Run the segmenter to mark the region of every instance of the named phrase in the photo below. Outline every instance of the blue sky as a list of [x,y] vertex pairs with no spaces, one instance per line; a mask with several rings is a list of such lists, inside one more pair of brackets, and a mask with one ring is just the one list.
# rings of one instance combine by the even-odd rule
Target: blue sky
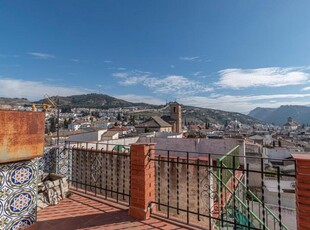
[[86,0],[38,1],[9,0],[0,2],[0,97],[25,97],[32,100],[42,98],[45,93],[52,95],[68,95],[98,92],[134,102],[143,102],[159,104],[176,99],[183,104],[245,113],[258,106],[265,107],[277,107],[283,104],[309,105],[310,93],[310,1],[266,0],[253,1],[157,0],[106,1]]

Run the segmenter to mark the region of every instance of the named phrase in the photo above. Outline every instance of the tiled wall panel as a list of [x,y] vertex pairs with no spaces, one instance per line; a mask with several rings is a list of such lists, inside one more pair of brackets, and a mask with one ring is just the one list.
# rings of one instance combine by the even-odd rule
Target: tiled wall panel
[[4,164],[0,164],[0,229],[3,230],[17,230],[24,229],[32,224],[36,221],[36,210],[37,190],[37,186],[38,164],[37,160],[33,160],[29,161],[23,161],[14,163]]

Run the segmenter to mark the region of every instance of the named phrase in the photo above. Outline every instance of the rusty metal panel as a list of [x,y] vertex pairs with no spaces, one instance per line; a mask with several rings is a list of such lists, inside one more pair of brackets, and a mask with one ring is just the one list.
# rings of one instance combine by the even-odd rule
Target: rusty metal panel
[[0,163],[13,162],[31,159],[43,155],[44,143],[44,134],[45,116],[43,112],[14,111],[0,110]]

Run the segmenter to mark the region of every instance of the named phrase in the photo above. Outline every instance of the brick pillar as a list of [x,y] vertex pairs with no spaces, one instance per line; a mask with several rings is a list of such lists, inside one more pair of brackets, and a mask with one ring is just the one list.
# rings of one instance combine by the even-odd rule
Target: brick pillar
[[131,195],[130,200],[129,215],[136,218],[142,220],[147,220],[150,216],[150,210],[148,206],[150,201],[155,201],[155,162],[149,160],[149,155],[153,160],[155,155],[154,150],[154,144],[139,143],[131,145]]
[[310,223],[310,155],[306,154],[292,154],[292,155],[296,162],[296,208],[297,228],[300,230],[305,229],[309,229]]

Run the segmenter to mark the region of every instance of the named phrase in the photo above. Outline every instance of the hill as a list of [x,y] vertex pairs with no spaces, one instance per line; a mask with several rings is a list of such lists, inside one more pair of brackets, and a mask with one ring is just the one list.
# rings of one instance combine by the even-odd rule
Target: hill
[[273,123],[277,125],[282,125],[286,123],[288,117],[291,117],[296,121],[301,124],[310,124],[310,107],[306,106],[290,105],[284,105],[277,108],[262,108],[258,107],[251,111],[248,115],[254,118],[264,121],[268,123]]
[[269,116],[277,109],[275,108],[266,108],[258,107],[253,110],[251,111],[250,112],[248,115],[254,118],[258,118],[257,119],[265,121],[268,117]]
[[250,117],[244,114],[234,112],[230,112],[219,110],[204,108],[195,107],[189,106],[184,106],[184,117],[194,117],[199,119],[203,121],[208,120],[208,122],[215,123],[224,124],[231,121],[237,120],[244,124],[252,125],[255,123],[265,123],[259,120],[251,117]]
[[[56,98],[57,97],[51,97],[56,103],[59,98],[59,102],[60,108],[70,107],[75,108],[92,108],[105,109],[123,107],[133,107],[131,106],[144,107],[154,108],[158,106],[156,106],[143,103],[134,103],[119,99],[106,95],[102,94],[98,94],[92,93],[93,94],[77,95],[70,96],[64,97],[60,96]],[[43,99],[36,102],[35,103],[41,104],[49,102],[45,99]]]
[[[157,115],[165,115],[169,114],[169,106],[165,105],[160,106],[152,105],[144,103],[134,103],[119,99],[106,95],[93,93],[93,94],[80,95],[76,95],[64,97],[51,97],[56,103],[59,98],[59,108],[93,108],[102,109],[132,107],[137,107],[145,109],[144,110],[134,114],[141,115],[147,117]],[[222,111],[218,110],[204,108],[182,105],[183,117],[187,123],[191,123],[195,124],[203,123],[207,121],[213,123],[224,124],[233,120],[238,120],[244,124],[263,123],[263,122],[256,119],[240,113]],[[29,106],[32,102],[25,99],[2,99],[6,103],[13,105],[25,105]],[[41,100],[34,102],[37,104],[49,103],[45,98]]]
[[25,98],[8,98],[0,97],[0,109],[12,109],[13,107],[22,106],[30,106],[31,104],[32,103]]
[[[250,125],[259,123],[261,124],[266,122],[264,122],[249,116],[239,113],[205,108],[195,107],[191,106],[181,105],[182,109],[182,115],[183,121],[189,124],[199,124],[207,122],[212,123],[218,123],[223,125],[232,121],[237,120],[244,124]],[[169,106],[165,106],[157,109],[146,111],[131,112],[137,116],[142,116],[147,117],[156,116],[169,115]]]

